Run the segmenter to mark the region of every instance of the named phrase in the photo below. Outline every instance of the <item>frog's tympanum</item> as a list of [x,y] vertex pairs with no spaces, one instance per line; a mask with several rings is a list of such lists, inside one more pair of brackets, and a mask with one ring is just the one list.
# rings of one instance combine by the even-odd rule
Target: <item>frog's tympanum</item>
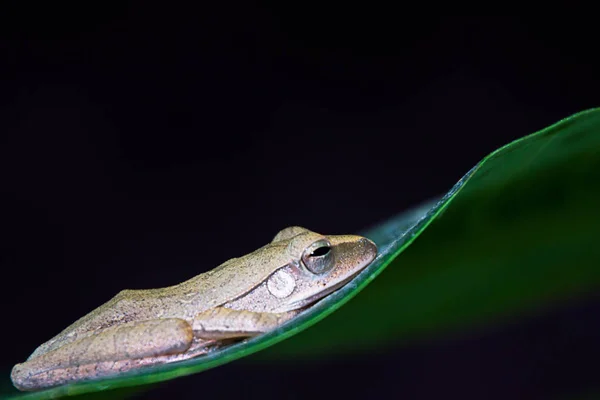
[[205,354],[218,347],[274,329],[316,302],[344,285],[375,259],[377,250],[373,242],[363,237],[351,235],[324,236],[300,227],[288,227],[279,232],[269,244],[243,257],[231,259],[214,269],[174,286],[147,290],[123,290],[106,303],[78,320],[50,340],[38,347],[25,362],[15,365],[11,377],[14,384],[19,390],[36,390],[86,380],[115,376],[122,372],[154,365],[179,361]]

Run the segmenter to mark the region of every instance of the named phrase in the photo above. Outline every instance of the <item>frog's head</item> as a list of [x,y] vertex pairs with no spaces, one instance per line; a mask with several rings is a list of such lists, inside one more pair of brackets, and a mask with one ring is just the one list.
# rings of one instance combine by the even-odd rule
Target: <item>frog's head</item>
[[267,279],[263,289],[269,300],[271,312],[282,312],[300,309],[309,305],[324,297],[343,286],[373,261],[377,254],[376,245],[368,239],[360,236],[352,235],[339,235],[325,236],[300,227],[288,227],[278,233],[273,240],[271,244],[278,244],[285,253],[288,262],[273,272]]

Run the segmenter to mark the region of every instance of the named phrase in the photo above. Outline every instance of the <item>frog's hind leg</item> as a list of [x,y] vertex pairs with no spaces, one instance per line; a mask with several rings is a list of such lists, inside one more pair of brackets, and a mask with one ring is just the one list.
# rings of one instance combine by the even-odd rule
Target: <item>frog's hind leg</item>
[[215,307],[215,308],[202,312],[196,315],[192,323],[194,334],[196,337],[208,340],[230,340],[241,339],[254,336],[271,331],[292,318],[297,315],[298,311],[292,311],[280,313],[258,312],[243,310],[236,310],[225,307]]
[[[199,354],[203,348],[199,343],[195,344],[192,328],[185,320],[173,318],[131,322],[123,325],[110,327],[94,334],[63,346],[14,367],[11,376],[14,385],[21,390],[36,390],[78,381],[106,377],[139,367],[175,361]],[[198,354],[189,354],[190,349]]]

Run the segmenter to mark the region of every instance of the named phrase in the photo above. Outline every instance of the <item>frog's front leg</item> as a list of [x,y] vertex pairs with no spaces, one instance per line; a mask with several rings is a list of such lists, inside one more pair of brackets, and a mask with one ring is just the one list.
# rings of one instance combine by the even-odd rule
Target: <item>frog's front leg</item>
[[60,347],[20,364],[15,365],[12,371],[11,378],[15,386],[21,390],[35,390],[82,380],[94,379],[116,375],[121,372],[148,365],[153,365],[166,362],[177,361],[183,354],[188,355],[192,349],[197,354],[196,346],[191,325],[183,319],[172,318],[132,322],[103,329],[79,340]]
[[293,311],[281,313],[257,312],[242,310],[235,310],[224,307],[216,307],[198,314],[197,314],[193,321],[192,325],[195,337],[207,340],[223,340],[250,337],[270,331],[297,315],[298,311]]

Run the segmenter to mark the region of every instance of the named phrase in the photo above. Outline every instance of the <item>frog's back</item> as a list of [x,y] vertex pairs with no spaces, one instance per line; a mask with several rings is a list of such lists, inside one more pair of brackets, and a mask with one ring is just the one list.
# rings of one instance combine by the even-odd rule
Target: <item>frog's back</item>
[[246,293],[263,282],[276,268],[289,262],[289,257],[284,250],[287,240],[275,244],[271,243],[243,257],[231,259],[212,270],[194,277],[177,285],[158,289],[138,290],[123,290],[107,302],[76,321],[53,338],[39,346],[28,358],[32,359],[61,346],[90,335],[99,330],[136,321],[164,318],[179,318],[190,321],[196,314],[221,305]]
[[190,279],[168,290],[175,289],[181,302],[192,306],[193,310],[197,313],[219,306],[247,293],[261,284],[274,272],[290,262],[290,257],[285,250],[288,241],[277,243],[271,243],[245,256],[229,260],[214,269]]

